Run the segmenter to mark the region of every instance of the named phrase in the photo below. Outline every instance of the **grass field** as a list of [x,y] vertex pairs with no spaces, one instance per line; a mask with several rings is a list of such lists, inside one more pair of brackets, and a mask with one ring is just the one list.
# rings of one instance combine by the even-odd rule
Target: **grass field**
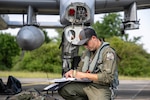
[[[21,71],[23,72],[19,71],[0,71],[0,77],[9,77],[7,76],[11,75],[15,77],[22,78],[60,78],[61,76],[61,74],[52,73],[40,72],[25,72]],[[119,76],[119,79],[122,80],[150,80],[150,77],[133,77],[123,76]]]
[[11,75],[15,77],[22,78],[48,78],[46,77],[51,78],[60,78],[61,76],[61,74],[52,73],[48,73],[44,72],[46,73],[42,72],[27,72],[21,71],[23,72],[19,71],[0,71],[0,77],[9,77],[7,76]]

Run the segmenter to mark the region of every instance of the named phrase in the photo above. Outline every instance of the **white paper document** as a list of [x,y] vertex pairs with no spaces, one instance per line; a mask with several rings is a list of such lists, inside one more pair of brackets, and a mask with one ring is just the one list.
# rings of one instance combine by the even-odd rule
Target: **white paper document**
[[92,81],[86,78],[82,79],[70,78],[58,78],[60,79],[56,79],[49,81],[53,83],[58,83],[71,81],[78,82],[92,82]]
[[91,80],[87,79],[83,79],[69,78],[61,78],[57,79],[54,79],[50,81],[51,84],[43,89],[46,90],[54,91],[58,89],[71,82],[93,82]]
[[55,83],[59,83],[62,82],[73,81],[77,79],[74,78],[61,78],[57,79],[54,79],[49,82]]
[[44,88],[44,90],[49,90],[49,89],[59,85],[59,83],[54,83]]

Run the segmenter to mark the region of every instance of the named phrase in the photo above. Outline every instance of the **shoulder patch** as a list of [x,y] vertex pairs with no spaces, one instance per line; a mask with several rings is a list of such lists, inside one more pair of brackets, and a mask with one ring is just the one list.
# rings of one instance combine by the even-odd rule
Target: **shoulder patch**
[[107,52],[106,56],[106,60],[114,60],[114,54],[111,52]]

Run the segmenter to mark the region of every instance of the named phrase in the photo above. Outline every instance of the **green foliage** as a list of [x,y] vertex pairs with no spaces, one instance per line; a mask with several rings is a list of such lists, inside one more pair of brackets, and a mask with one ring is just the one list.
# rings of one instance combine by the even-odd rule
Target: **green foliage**
[[146,76],[150,75],[149,73],[150,69],[149,61],[150,59],[150,54],[149,54],[143,49],[142,45],[136,44],[133,42],[126,42],[117,37],[113,37],[106,40],[109,41],[112,47],[116,50],[117,54],[121,57],[121,60],[119,64],[119,73],[120,75],[133,76]]
[[46,30],[42,30],[45,36],[45,43],[48,43],[52,41],[53,40],[49,38],[47,34],[48,34]]
[[62,39],[63,31],[65,30],[61,29],[56,29],[57,33],[58,33],[58,37],[54,39],[58,40],[56,41],[60,43]]
[[103,21],[101,22],[98,21],[92,25],[95,30],[98,34],[97,34],[99,38],[109,38],[113,36],[122,36],[120,29],[121,30],[120,28],[121,20],[119,17],[120,17],[120,14],[114,13],[108,13],[110,14],[106,14],[103,18]]
[[24,57],[21,62],[20,60],[19,62],[16,60],[20,58],[17,57],[14,63],[15,64],[13,69],[18,70],[23,70],[34,71],[38,71],[51,72],[60,73],[61,71],[61,62],[60,51],[58,47],[59,45],[55,43],[46,43],[48,44],[44,44],[39,48],[35,50],[28,52],[30,51],[26,52],[25,53]]
[[10,69],[12,66],[12,61],[14,56],[18,55],[20,50],[15,40],[15,37],[10,35],[11,34],[5,33],[3,34],[2,32],[0,35],[0,47],[1,45],[0,50],[0,69],[2,70],[6,69]]

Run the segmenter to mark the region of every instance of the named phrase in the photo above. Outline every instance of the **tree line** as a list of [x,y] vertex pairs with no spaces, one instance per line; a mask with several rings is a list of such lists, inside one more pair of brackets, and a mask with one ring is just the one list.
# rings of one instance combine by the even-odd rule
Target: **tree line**
[[[61,40],[61,35],[63,31],[62,29],[55,29],[58,33],[58,37],[53,38],[49,38],[47,35],[48,33],[44,30],[43,29],[46,38],[44,44],[39,48],[32,51],[25,51],[25,52],[20,49],[16,42],[15,37],[8,33],[0,33],[0,70],[12,70],[31,71],[31,72],[35,71],[39,71],[57,73],[61,73],[62,67],[61,69],[62,64],[61,57],[61,50],[59,47]],[[109,13],[104,16],[102,22],[98,21],[91,26],[94,28],[97,33],[99,38],[103,38],[104,40],[109,42],[111,46],[115,49],[120,58],[119,67],[118,65],[119,73],[120,75],[133,76],[150,76],[150,72],[149,74],[150,68],[149,62],[150,60],[150,54],[146,52],[147,51],[143,49],[143,45],[137,43],[140,39],[142,37],[134,37],[133,39],[129,39],[128,37],[128,33],[122,34],[122,29],[121,31],[120,26],[121,22],[120,15],[116,13]],[[21,57],[21,54],[25,54],[23,55]],[[82,46],[81,49],[83,49]]]

